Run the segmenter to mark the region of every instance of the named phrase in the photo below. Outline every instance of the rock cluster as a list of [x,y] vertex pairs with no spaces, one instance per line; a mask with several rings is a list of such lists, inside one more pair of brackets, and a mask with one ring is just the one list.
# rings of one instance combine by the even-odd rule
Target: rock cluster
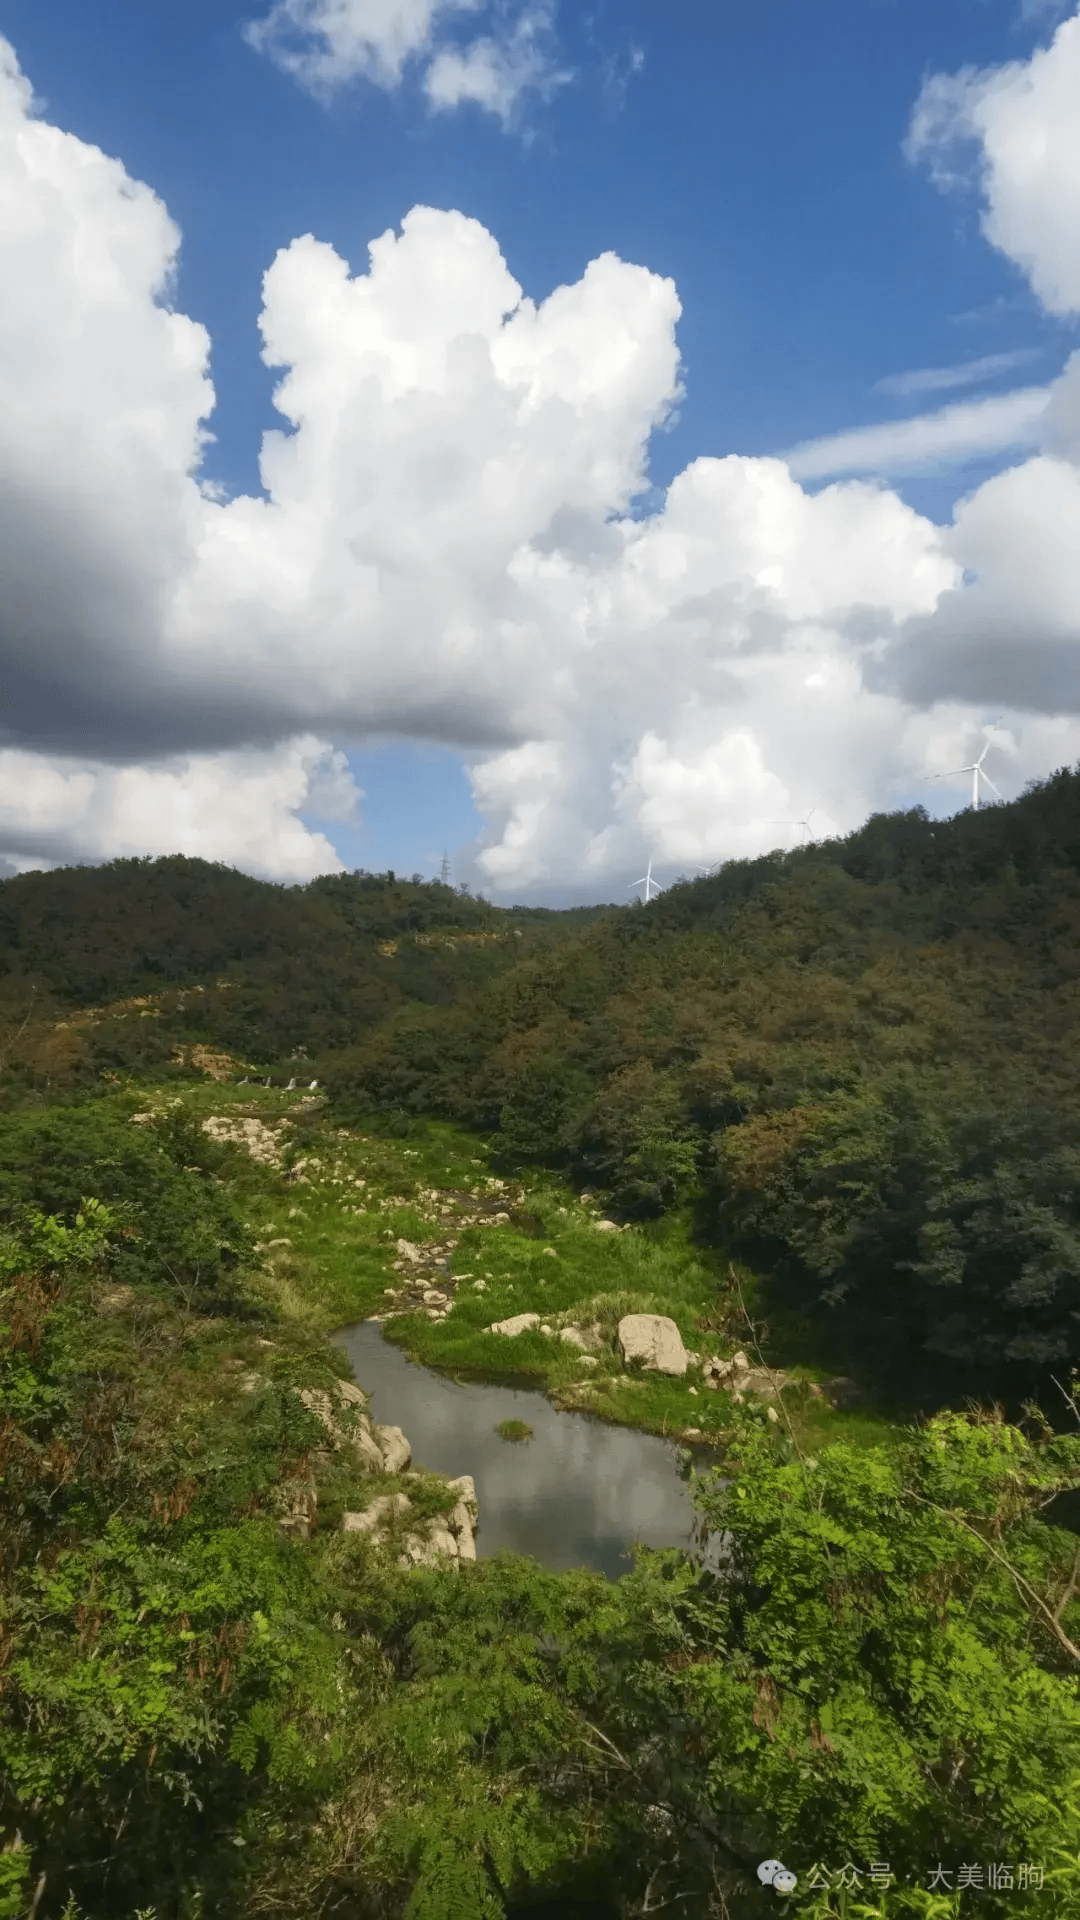
[[[472,1476],[463,1475],[448,1482],[448,1487],[459,1496],[451,1513],[420,1522],[402,1538],[398,1562],[401,1567],[433,1566],[445,1561],[455,1565],[476,1559],[475,1534],[478,1516],[478,1506]],[[380,1541],[387,1530],[412,1512],[412,1502],[404,1492],[388,1496],[378,1496],[362,1511],[344,1513],[341,1530],[351,1533],[362,1533]]]
[[[556,1329],[546,1322],[535,1312],[525,1312],[491,1325],[486,1331],[508,1337],[516,1337],[524,1332],[537,1329],[543,1334],[555,1337]],[[583,1352],[602,1346],[602,1329],[598,1321],[586,1328],[572,1323],[558,1330],[558,1337]]]
[[775,1399],[791,1376],[780,1370],[751,1366],[744,1352],[738,1351],[729,1359],[708,1358],[702,1363],[705,1386],[712,1391],[722,1389],[731,1392],[736,1400],[741,1401],[747,1392],[756,1392],[761,1398]]
[[[411,1456],[409,1444],[399,1427],[375,1425],[367,1414],[367,1397],[354,1382],[339,1380],[334,1383],[333,1395],[321,1389],[294,1389],[302,1404],[315,1415],[325,1430],[330,1445],[321,1451],[327,1458],[332,1453],[350,1449],[362,1471],[375,1474],[401,1472],[410,1465]],[[340,1417],[345,1408],[357,1409],[355,1415]]]
[[[410,1445],[400,1427],[373,1423],[367,1411],[367,1397],[354,1382],[337,1380],[331,1392],[320,1389],[293,1389],[304,1406],[315,1415],[326,1433],[327,1446],[315,1450],[309,1471],[282,1484],[276,1491],[278,1526],[284,1535],[310,1539],[318,1509],[318,1473],[334,1453],[350,1449],[362,1472],[373,1474],[395,1473],[412,1482],[421,1476],[406,1472],[412,1462]],[[421,1521],[403,1537],[399,1565],[408,1566],[474,1560],[478,1506],[472,1476],[464,1475],[447,1483],[458,1498],[451,1514]],[[375,1497],[364,1510],[343,1514],[342,1530],[382,1538],[387,1528],[411,1512],[412,1503],[405,1492]],[[242,1389],[250,1391],[246,1375]]]
[[262,1164],[280,1166],[282,1151],[281,1129],[290,1125],[287,1121],[280,1122],[277,1129],[271,1129],[255,1118],[237,1118],[222,1116],[211,1116],[202,1122],[202,1130],[216,1141],[227,1141],[244,1146],[254,1160]]
[[[457,1235],[466,1228],[508,1225],[511,1216],[504,1207],[505,1182],[493,1182],[487,1194],[476,1192],[442,1196],[433,1189],[426,1197],[433,1211],[423,1215],[430,1223],[453,1229],[438,1241],[419,1244],[400,1237],[395,1241],[393,1271],[402,1277],[398,1285],[384,1289],[391,1306],[377,1318],[386,1319],[424,1310],[432,1320],[443,1319],[453,1306],[455,1278],[451,1270],[451,1257],[458,1243]],[[509,1196],[513,1205],[519,1204],[521,1195],[515,1188]],[[469,1273],[456,1276],[457,1284],[472,1278]]]

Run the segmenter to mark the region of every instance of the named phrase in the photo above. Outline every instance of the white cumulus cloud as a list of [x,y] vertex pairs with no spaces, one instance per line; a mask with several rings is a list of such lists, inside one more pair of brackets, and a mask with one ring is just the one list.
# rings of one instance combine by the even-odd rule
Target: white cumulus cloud
[[15,870],[121,857],[181,853],[226,862],[258,877],[299,883],[344,867],[326,836],[307,827],[296,815],[305,805],[325,819],[350,818],[358,796],[340,754],[310,735],[286,742],[276,750],[187,755],[151,766],[124,766],[44,757],[14,749],[0,749],[0,813],[7,861]]
[[909,158],[927,161],[938,184],[950,186],[965,178],[964,155],[974,146],[984,205],[981,225],[988,240],[1022,269],[1047,312],[1059,315],[1080,312],[1080,138],[1080,12],[1059,25],[1049,48],[1035,50],[1030,59],[991,69],[962,68],[957,74],[934,74],[926,79],[913,113],[907,143]]
[[1079,617],[1076,362],[1049,391],[1041,455],[980,490],[942,530],[874,478],[843,481],[810,496],[784,461],[730,455],[693,461],[646,514],[649,442],[681,399],[677,291],[670,280],[606,252],[538,303],[512,279],[494,236],[461,212],[417,206],[354,267],[315,235],[298,236],[267,266],[259,324],[283,428],[263,438],[260,496],[224,500],[204,475],[212,404],[206,331],[167,306],[179,237],[161,202],[118,163],[39,117],[7,45],[0,63],[0,618],[5,687],[0,709],[0,857],[17,864],[180,849],[291,879],[341,864],[317,825],[350,817],[357,803],[342,750],[385,734],[448,744],[464,754],[484,828],[471,873],[504,897],[553,883],[622,890],[651,854],[659,875],[793,840],[811,809],[814,833],[843,830],[971,755],[992,702],[1011,744],[1002,791],[1080,754],[1076,645]]
[[[895,687],[910,699],[923,700],[936,688],[963,702],[975,696],[1045,715],[1075,712],[1080,702],[1080,355],[1075,354],[1050,388],[1038,426],[1040,450],[1034,457],[995,476],[958,506],[944,546],[963,571],[965,585],[944,595],[932,618],[912,623],[897,651]],[[1047,311],[1061,316],[1080,312],[1080,12],[1060,26],[1049,46],[1003,68],[929,77],[914,109],[908,143],[910,157],[927,159],[941,182],[950,185],[953,157],[964,142],[974,142],[985,235],[1022,271]]]
[[316,94],[326,95],[362,77],[388,90],[400,85],[407,61],[429,51],[437,25],[446,16],[477,11],[484,0],[276,0],[267,16],[244,26],[244,38],[255,51],[266,54],[274,63]]

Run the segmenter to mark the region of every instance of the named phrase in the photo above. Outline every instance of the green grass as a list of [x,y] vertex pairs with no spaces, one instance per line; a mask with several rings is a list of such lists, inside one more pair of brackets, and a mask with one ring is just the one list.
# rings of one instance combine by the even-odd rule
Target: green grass
[[495,1431],[505,1440],[516,1443],[527,1442],[533,1437],[533,1427],[528,1423],[518,1419],[507,1419],[497,1424]]
[[[585,1203],[549,1173],[495,1179],[486,1143],[446,1122],[426,1121],[404,1140],[333,1128],[305,1090],[290,1095],[272,1087],[174,1083],[116,1095],[117,1108],[133,1113],[179,1098],[197,1115],[255,1116],[266,1126],[292,1119],[282,1136],[305,1165],[301,1182],[255,1162],[241,1146],[230,1157],[229,1180],[264,1251],[247,1281],[249,1293],[283,1315],[296,1331],[316,1338],[390,1308],[386,1290],[404,1280],[392,1270],[398,1237],[423,1248],[453,1236],[454,1303],[447,1319],[436,1323],[420,1311],[385,1321],[385,1334],[418,1361],[458,1377],[542,1385],[558,1407],[587,1409],[606,1420],[657,1434],[678,1434],[693,1428],[720,1444],[763,1416],[763,1408],[708,1391],[697,1366],[680,1379],[626,1372],[617,1348],[617,1323],[627,1313],[658,1312],[673,1318],[687,1347],[704,1355],[724,1350],[714,1334],[697,1332],[698,1321],[713,1309],[727,1271],[726,1256],[694,1246],[687,1220],[673,1215],[658,1225],[601,1235],[593,1223],[606,1215],[603,1194]],[[798,1442],[805,1452],[819,1452],[835,1438],[871,1446],[895,1429],[867,1408],[840,1414],[821,1401],[797,1396],[789,1407]],[[513,1218],[504,1224],[449,1228],[432,1217],[457,1192],[473,1204],[484,1195],[499,1199]],[[603,1342],[591,1368],[557,1330],[564,1323],[600,1324]],[[512,1339],[487,1331],[493,1323],[526,1311],[537,1311],[554,1332],[531,1331]],[[805,1378],[812,1370],[793,1367],[791,1356],[771,1354],[770,1359]]]

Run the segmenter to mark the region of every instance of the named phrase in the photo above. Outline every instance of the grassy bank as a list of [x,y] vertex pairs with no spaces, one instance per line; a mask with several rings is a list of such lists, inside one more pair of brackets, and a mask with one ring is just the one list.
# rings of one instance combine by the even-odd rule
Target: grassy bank
[[[660,1435],[689,1435],[721,1446],[767,1418],[764,1402],[736,1406],[728,1393],[708,1391],[701,1364],[693,1364],[682,1379],[634,1372],[623,1365],[615,1335],[622,1315],[647,1312],[668,1315],[701,1362],[744,1345],[751,1336],[732,1289],[731,1264],[721,1252],[695,1247],[688,1218],[677,1215],[614,1233],[597,1230],[605,1215],[602,1194],[580,1197],[552,1175],[532,1172],[515,1181],[490,1172],[490,1143],[442,1121],[413,1122],[406,1137],[333,1127],[311,1095],[249,1086],[169,1086],[140,1092],[116,1103],[118,1112],[162,1106],[177,1099],[196,1117],[252,1118],[279,1142],[280,1167],[239,1156],[232,1177],[260,1256],[250,1284],[299,1326],[317,1335],[374,1315],[384,1316],[384,1333],[420,1362],[464,1377],[527,1381],[546,1390],[557,1404]],[[826,1376],[823,1368],[803,1365],[796,1352],[771,1350],[764,1357],[790,1377],[783,1404],[803,1451],[816,1452],[836,1438],[858,1446],[881,1443],[892,1423],[868,1406],[841,1411],[809,1391]],[[446,1318],[434,1319],[435,1309],[406,1310],[409,1282],[420,1275],[451,1302]],[[557,1336],[563,1324],[598,1324],[603,1342],[594,1355],[584,1356]],[[556,1331],[531,1330],[510,1339],[486,1331],[492,1324],[531,1311]],[[744,1302],[754,1297],[754,1277],[738,1269]],[[396,1249],[403,1240],[419,1257],[402,1261]]]

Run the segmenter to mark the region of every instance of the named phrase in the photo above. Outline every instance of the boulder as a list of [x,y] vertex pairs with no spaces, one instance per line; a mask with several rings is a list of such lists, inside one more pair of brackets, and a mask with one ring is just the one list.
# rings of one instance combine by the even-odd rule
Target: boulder
[[618,1325],[618,1341],[624,1364],[640,1361],[646,1369],[674,1376],[683,1376],[687,1368],[687,1357],[680,1333],[674,1321],[667,1316],[648,1314],[623,1316]]
[[459,1560],[476,1561],[475,1534],[478,1521],[478,1505],[473,1477],[467,1474],[448,1480],[448,1487],[459,1495],[458,1502],[446,1523],[456,1540]]
[[411,1446],[399,1426],[383,1426],[375,1425],[372,1429],[372,1436],[381,1453],[384,1471],[392,1473],[400,1472],[409,1467],[411,1460]]
[[[416,1525],[404,1538],[398,1563],[404,1567],[427,1566],[449,1563],[456,1567],[461,1561],[476,1561],[475,1537],[478,1509],[474,1481],[468,1474],[447,1482],[448,1490],[458,1496],[452,1513]],[[411,1512],[411,1501],[404,1493],[376,1497],[364,1511],[344,1513],[341,1524],[342,1532],[366,1534],[377,1540],[391,1520]]]
[[[362,1470],[375,1474],[399,1470],[397,1466],[388,1466],[384,1450],[374,1432],[366,1411],[367,1401],[365,1394],[354,1382],[339,1380],[334,1383],[334,1397],[341,1408],[357,1407],[360,1416],[351,1427],[344,1426],[338,1419],[329,1393],[321,1389],[294,1389],[304,1406],[317,1417],[329,1437],[331,1452],[351,1447]],[[408,1445],[399,1429],[386,1429],[404,1445],[404,1464],[408,1465],[410,1456]],[[400,1457],[400,1446],[393,1447],[395,1458]]]
[[584,1352],[594,1351],[603,1345],[602,1330],[597,1322],[587,1327],[583,1327],[577,1324],[571,1324],[561,1329],[560,1338]]
[[465,1474],[448,1480],[447,1484],[449,1489],[456,1492],[459,1497],[458,1504],[466,1509],[471,1516],[471,1522],[474,1528],[478,1518],[478,1504],[473,1476]]
[[776,1399],[791,1376],[779,1369],[752,1368],[745,1375],[738,1376],[738,1385],[741,1391],[751,1391],[766,1399]]
[[381,1474],[388,1470],[383,1453],[368,1425],[364,1423],[358,1423],[350,1436],[357,1462],[362,1471],[373,1474]]
[[526,1312],[492,1325],[488,1331],[511,1337],[515,1337],[525,1331],[532,1330],[540,1325],[540,1315],[533,1312]]
[[[464,1529],[456,1535],[458,1556],[460,1561],[475,1561],[477,1557],[474,1534],[470,1529]],[[451,1515],[451,1523],[455,1516]]]
[[602,1219],[593,1223],[593,1227],[594,1231],[605,1233],[616,1233],[620,1230],[617,1224],[607,1219]]

